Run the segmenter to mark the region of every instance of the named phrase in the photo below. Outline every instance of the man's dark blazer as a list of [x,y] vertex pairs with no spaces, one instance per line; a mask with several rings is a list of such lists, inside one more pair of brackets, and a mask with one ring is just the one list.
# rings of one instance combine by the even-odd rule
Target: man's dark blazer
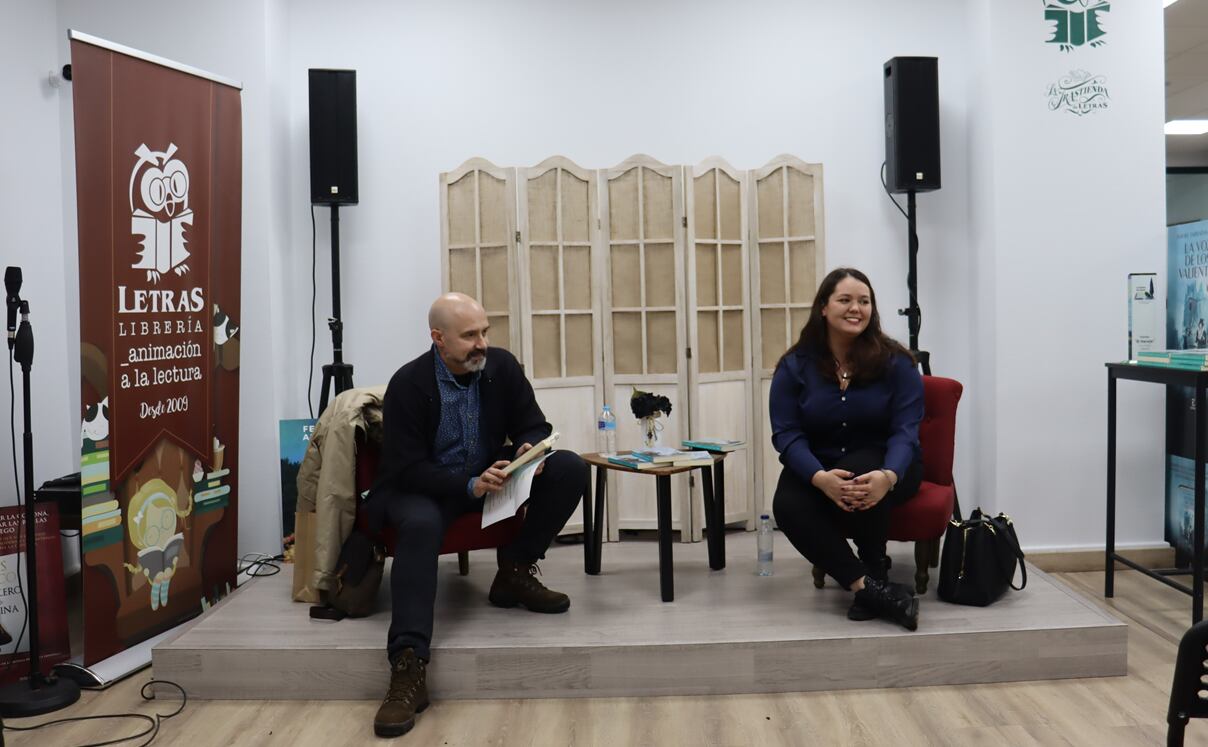
[[[466,498],[469,479],[478,475],[455,471],[434,464],[434,443],[440,421],[441,401],[435,375],[435,348],[402,366],[391,378],[383,403],[384,438],[374,493],[415,493],[430,496],[442,501],[460,501]],[[497,459],[512,459],[518,446],[526,443],[535,444],[549,436],[553,430],[536,401],[532,387],[519,363],[511,353],[501,348],[491,348],[479,380],[480,438],[486,449],[484,469]]]

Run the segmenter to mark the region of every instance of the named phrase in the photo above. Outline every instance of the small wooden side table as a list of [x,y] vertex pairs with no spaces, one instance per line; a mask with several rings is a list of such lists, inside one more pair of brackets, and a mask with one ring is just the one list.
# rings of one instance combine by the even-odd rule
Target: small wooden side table
[[591,483],[589,479],[584,496],[585,528],[595,526],[585,531],[585,541],[591,544],[585,555],[585,572],[591,575],[599,575],[602,551],[603,508],[607,491],[606,470],[655,476],[656,486],[660,587],[662,601],[669,602],[674,600],[671,516],[671,476],[696,469],[701,471],[704,504],[707,520],[707,542],[710,569],[719,570],[725,567],[724,528],[724,465],[725,453],[712,453],[712,465],[668,467],[639,470],[613,463],[600,453],[579,454],[585,462],[595,467],[595,492],[594,517],[585,516],[592,508]]

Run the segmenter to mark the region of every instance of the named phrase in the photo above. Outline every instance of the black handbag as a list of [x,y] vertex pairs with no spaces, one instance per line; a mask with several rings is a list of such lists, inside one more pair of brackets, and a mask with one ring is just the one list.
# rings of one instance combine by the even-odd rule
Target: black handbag
[[[998,600],[1009,589],[1021,590],[1026,586],[1027,580],[1023,554],[1011,518],[1001,513],[995,517],[986,517],[978,507],[966,521],[950,520],[945,537],[941,560],[939,585],[937,591],[939,598],[952,603],[975,606],[986,606]],[[1018,587],[1012,582],[1017,564],[1023,579]]]

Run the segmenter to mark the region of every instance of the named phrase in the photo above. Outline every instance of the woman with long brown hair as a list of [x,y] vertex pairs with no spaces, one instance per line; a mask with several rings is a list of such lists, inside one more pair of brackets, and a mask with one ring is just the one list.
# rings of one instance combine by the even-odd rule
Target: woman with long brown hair
[[[771,385],[769,406],[773,443],[784,466],[772,504],[778,526],[798,551],[855,595],[848,617],[856,621],[884,617],[912,630],[917,629],[918,601],[911,588],[887,581],[886,544],[891,506],[915,495],[922,477],[918,429],[923,413],[923,385],[911,355],[903,346],[882,332],[873,289],[867,275],[853,268],[837,268],[824,277],[799,340],[780,358]],[[853,554],[846,538],[853,537],[859,554]]]

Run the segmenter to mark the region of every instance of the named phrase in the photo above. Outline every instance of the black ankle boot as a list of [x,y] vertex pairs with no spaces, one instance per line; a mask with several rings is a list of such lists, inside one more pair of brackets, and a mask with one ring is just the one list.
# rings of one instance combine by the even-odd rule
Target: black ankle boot
[[[883,582],[888,582],[888,571],[891,566],[891,559],[886,555],[878,559],[864,562],[867,576]],[[880,616],[878,612],[864,604],[857,598],[852,603],[847,613],[847,619],[854,621],[866,621],[878,618]],[[902,586],[897,583],[893,586]]]
[[884,582],[866,575],[864,588],[855,593],[855,600],[867,609],[874,610],[880,617],[893,621],[912,631],[917,630],[918,618],[918,599],[900,586]]

